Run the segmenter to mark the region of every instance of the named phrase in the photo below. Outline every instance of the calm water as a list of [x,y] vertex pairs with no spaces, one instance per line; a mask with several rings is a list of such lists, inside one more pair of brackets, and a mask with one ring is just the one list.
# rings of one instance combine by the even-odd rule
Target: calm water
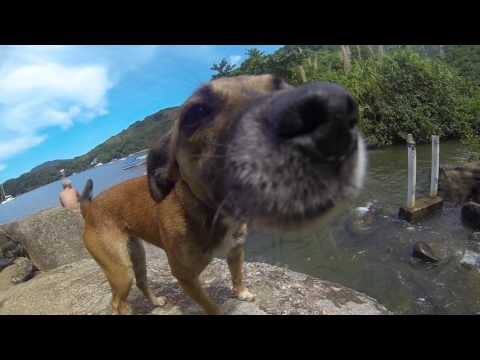
[[[352,208],[372,203],[378,211],[372,224],[360,232],[351,230],[352,211],[347,209],[329,226],[310,236],[277,234],[252,233],[247,243],[247,259],[267,262],[288,267],[294,270],[310,274],[326,280],[334,281],[363,292],[377,299],[395,313],[406,314],[418,313],[435,314],[470,314],[480,312],[480,250],[477,244],[468,242],[468,235],[472,232],[461,224],[459,208],[447,203],[441,211],[413,226],[397,218],[398,208],[405,203],[407,183],[407,167],[406,146],[400,146],[370,152],[368,177],[364,191],[352,204]],[[58,194],[61,188],[59,181],[18,197],[12,202],[0,206],[0,224],[15,220],[44,208],[58,206]],[[70,177],[76,187],[80,192],[88,178],[94,179],[94,195],[117,182],[145,174],[145,166],[123,171],[121,162],[114,162]],[[429,191],[431,146],[417,146],[417,198]],[[411,259],[412,245],[419,240],[427,240],[443,259],[438,265],[424,265]],[[466,157],[465,149],[457,142],[441,143],[441,164],[460,164]]]
[[[0,206],[0,224],[6,223],[17,220],[43,209],[60,206],[59,201],[59,194],[62,189],[62,185],[61,180],[59,180],[19,196],[14,200]],[[113,185],[131,178],[142,176],[146,170],[144,165],[125,170],[121,168],[126,165],[126,161],[119,160],[98,167],[92,168],[69,177],[76,189],[81,193],[88,178],[92,178],[94,185],[93,193],[95,195]]]

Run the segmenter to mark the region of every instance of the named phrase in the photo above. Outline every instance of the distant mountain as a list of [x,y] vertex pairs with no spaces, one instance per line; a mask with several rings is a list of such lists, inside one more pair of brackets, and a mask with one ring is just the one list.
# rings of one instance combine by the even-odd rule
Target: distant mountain
[[45,168],[52,167],[56,167],[60,166],[61,169],[61,164],[69,160],[51,160],[53,161],[48,161],[31,169],[30,172],[36,172],[41,170]]
[[86,154],[67,160],[56,160],[48,161],[35,167],[30,171],[14,179],[10,179],[4,183],[6,193],[16,196],[57,180],[61,177],[59,171],[64,168],[66,176],[83,171],[91,167],[91,163],[96,158],[98,162],[107,163],[114,159],[118,159],[139,151],[150,147],[156,139],[170,128],[176,115],[178,108],[174,107],[165,109],[144,118],[143,120],[137,121],[118,134],[113,136],[103,143],[97,146]]

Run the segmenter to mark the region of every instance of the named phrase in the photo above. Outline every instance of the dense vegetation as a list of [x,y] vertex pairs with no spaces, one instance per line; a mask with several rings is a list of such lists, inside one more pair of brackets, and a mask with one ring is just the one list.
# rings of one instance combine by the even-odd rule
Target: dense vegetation
[[[215,73],[213,77],[271,73],[281,77],[295,85],[314,80],[334,81],[346,86],[359,103],[360,113],[360,125],[370,146],[383,146],[403,142],[407,133],[412,133],[418,143],[428,142],[431,134],[438,134],[444,139],[462,139],[471,145],[473,155],[480,153],[480,123],[478,115],[480,110],[480,46],[470,45],[412,45],[286,45],[268,56],[257,49],[249,49],[245,60],[237,67],[224,59],[211,67]],[[6,193],[17,195],[56,180],[60,177],[59,170],[63,168],[67,176],[89,168],[93,160],[104,163],[149,147],[156,137],[169,127],[176,110],[172,108],[161,111],[133,124],[127,129],[109,139],[86,154],[70,160],[54,160],[35,167],[31,171],[5,183]]]
[[331,46],[311,45],[309,46],[285,46],[272,55],[266,55],[256,49],[249,50],[245,60],[239,67],[231,66],[225,59],[211,67],[217,72],[213,77],[269,73],[280,76],[297,85],[307,81],[316,80],[335,81],[345,86],[358,101],[360,109],[360,125],[370,146],[383,146],[403,142],[407,133],[412,133],[418,143],[429,142],[431,134],[438,134],[444,139],[475,139],[479,129],[478,115],[480,108],[480,71],[480,46],[448,46],[444,45],[426,46],[377,46],[343,45]]
[[126,129],[96,147],[87,153],[73,159],[48,161],[34,168],[29,172],[24,174],[17,178],[8,180],[4,184],[5,190],[7,194],[19,195],[59,179],[61,176],[59,172],[60,169],[65,169],[65,175],[69,176],[74,173],[83,171],[92,166],[92,162],[96,159],[99,162],[105,163],[115,159],[121,158],[149,147],[158,138],[158,134],[165,132],[170,126],[173,120],[176,109],[172,108],[163,110],[134,123]]

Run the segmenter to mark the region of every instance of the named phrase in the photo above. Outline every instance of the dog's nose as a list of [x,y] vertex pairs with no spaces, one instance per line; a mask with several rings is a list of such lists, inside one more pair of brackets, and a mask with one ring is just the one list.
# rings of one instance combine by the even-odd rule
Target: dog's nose
[[314,82],[279,94],[272,101],[271,111],[269,115],[270,121],[276,134],[279,138],[299,145],[310,152],[320,156],[325,159],[337,160],[352,149],[354,139],[352,129],[357,124],[358,116],[357,106],[351,95],[341,86],[326,82]]

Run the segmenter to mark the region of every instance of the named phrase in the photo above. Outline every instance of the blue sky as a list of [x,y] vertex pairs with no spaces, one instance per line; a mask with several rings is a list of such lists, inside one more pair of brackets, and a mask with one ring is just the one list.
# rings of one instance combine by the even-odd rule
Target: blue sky
[[136,121],[163,108],[180,105],[190,93],[202,83],[209,80],[212,74],[210,66],[224,57],[235,63],[241,62],[249,48],[255,47],[269,54],[281,46],[238,45],[118,46],[50,46],[0,46],[0,182],[18,176],[45,161],[57,159],[67,159],[83,154]]

